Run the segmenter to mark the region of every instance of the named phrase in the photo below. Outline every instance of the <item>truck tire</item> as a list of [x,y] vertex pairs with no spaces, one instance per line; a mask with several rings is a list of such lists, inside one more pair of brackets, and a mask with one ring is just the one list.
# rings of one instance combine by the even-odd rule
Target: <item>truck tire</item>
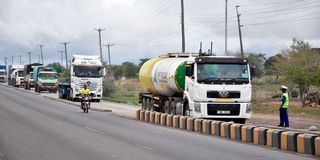
[[170,112],[170,104],[168,100],[166,100],[164,106],[164,113],[165,113],[169,114]]
[[185,116],[190,116],[189,105],[188,101],[187,103],[186,101],[185,105],[181,105],[181,114],[183,114]]
[[175,115],[176,115],[176,102],[175,101],[171,101],[170,106],[170,114]]
[[144,97],[142,98],[142,102],[141,109],[144,110],[145,110],[146,102],[146,98]]
[[150,111],[151,110],[151,106],[150,99],[148,97],[146,100],[146,108],[145,106],[146,110]]
[[154,104],[154,102],[152,98],[150,101],[150,111],[153,111],[151,112],[155,111]]

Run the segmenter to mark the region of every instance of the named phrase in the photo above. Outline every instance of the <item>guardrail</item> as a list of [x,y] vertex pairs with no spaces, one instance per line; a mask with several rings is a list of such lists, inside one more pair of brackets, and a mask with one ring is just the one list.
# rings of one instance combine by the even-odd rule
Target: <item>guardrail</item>
[[197,133],[215,136],[219,136],[224,138],[247,143],[252,143],[256,145],[264,145],[262,146],[277,148],[283,150],[297,152],[303,154],[307,154],[314,155],[320,157],[320,136],[313,134],[308,134],[297,132],[263,127],[251,126],[253,125],[238,124],[230,122],[225,122],[213,120],[201,119],[182,116],[142,110],[136,110],[136,120],[138,120],[158,125],[176,128]]

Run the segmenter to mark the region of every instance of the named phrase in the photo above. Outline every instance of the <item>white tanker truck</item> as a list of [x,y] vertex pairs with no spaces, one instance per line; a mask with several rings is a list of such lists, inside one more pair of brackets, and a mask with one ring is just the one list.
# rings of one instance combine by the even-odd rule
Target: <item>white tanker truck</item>
[[245,123],[246,119],[251,118],[251,81],[250,68],[247,59],[230,56],[198,56],[198,54],[174,53],[170,53],[166,55],[151,59],[142,65],[139,74],[139,80],[149,93],[139,93],[139,102],[142,103],[142,109],[167,113],[178,115],[184,115],[199,118],[220,119],[218,120],[234,121],[238,123]]

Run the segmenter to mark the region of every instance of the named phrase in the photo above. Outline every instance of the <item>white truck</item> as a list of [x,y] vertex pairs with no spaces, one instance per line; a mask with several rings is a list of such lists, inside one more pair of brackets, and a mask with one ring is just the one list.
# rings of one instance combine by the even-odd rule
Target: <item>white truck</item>
[[59,86],[59,98],[66,98],[73,101],[80,98],[80,91],[83,87],[86,83],[89,89],[90,89],[90,93],[93,93],[92,101],[100,102],[102,98],[103,94],[103,77],[105,73],[104,67],[103,66],[101,62],[100,56],[84,55],[73,55],[73,57],[70,68],[70,81],[68,82],[60,83]]
[[243,123],[251,117],[251,77],[248,59],[228,56],[199,56],[196,54],[174,53],[170,53],[166,55],[151,59],[142,65],[139,74],[140,83],[147,89],[148,93],[140,93],[139,97],[139,101],[142,105],[142,110],[152,110],[179,115],[184,115],[199,118],[217,119],[219,120],[234,121],[238,123]]
[[5,83],[7,80],[7,72],[6,65],[0,65],[0,81],[1,83]]

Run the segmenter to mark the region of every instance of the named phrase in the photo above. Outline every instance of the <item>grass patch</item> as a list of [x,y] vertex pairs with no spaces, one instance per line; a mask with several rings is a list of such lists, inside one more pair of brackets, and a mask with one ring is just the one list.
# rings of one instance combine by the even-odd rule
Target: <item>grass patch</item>
[[[298,115],[315,116],[320,116],[320,110],[315,108],[307,107],[290,107],[289,105],[289,113]],[[273,106],[254,106],[253,108],[253,112],[257,113],[266,114],[278,114],[279,112],[279,107]]]
[[139,105],[138,101],[138,97],[133,95],[110,95],[112,96],[104,97],[103,98],[103,99],[109,101],[113,102],[122,103],[130,104],[138,106]]

